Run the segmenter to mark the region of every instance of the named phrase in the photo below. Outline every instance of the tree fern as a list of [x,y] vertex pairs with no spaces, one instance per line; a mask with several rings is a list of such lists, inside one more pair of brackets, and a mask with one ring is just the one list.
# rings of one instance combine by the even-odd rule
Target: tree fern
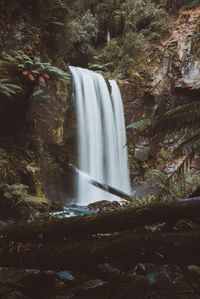
[[172,196],[176,198],[180,197],[181,198],[186,197],[192,191],[192,187],[189,183],[186,176],[186,172],[188,172],[190,164],[191,164],[191,159],[186,156],[180,164],[172,173],[168,174],[166,172],[158,170],[159,169],[154,169],[150,171],[150,174],[159,178],[161,183],[160,182],[161,191],[158,195],[158,198],[162,198],[163,196],[168,195]]
[[186,190],[191,190],[192,186],[188,187],[187,177],[186,173],[188,173],[191,162],[195,155],[200,153],[200,101],[191,101],[191,102],[177,107],[152,119],[153,120],[146,119],[136,122],[128,126],[134,132],[134,136],[142,137],[147,136],[152,139],[156,139],[159,144],[162,140],[173,141],[172,145],[171,145],[173,157],[184,157],[182,163],[169,175],[157,170],[155,170],[153,174],[159,176],[162,182],[164,193],[169,193],[174,196],[178,196],[178,194],[182,196],[189,195]]
[[128,126],[129,129],[133,129],[135,134],[141,135],[145,132],[150,138],[155,139],[155,138],[159,141],[173,139],[176,137],[177,142],[174,139],[174,145],[175,153],[179,155],[182,148],[182,154],[185,154],[188,148],[188,154],[190,151],[189,149],[191,144],[193,144],[195,149],[200,142],[200,133],[199,129],[200,125],[200,102],[192,102],[182,105],[181,105],[163,114],[153,118],[152,120],[146,119],[141,120],[134,123]]

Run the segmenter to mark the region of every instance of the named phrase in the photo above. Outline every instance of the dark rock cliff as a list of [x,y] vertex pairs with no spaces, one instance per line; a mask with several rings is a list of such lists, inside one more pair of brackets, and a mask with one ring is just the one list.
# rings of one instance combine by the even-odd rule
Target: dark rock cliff
[[[154,55],[150,54],[148,63],[151,64],[151,75],[147,78],[138,78],[125,82],[119,82],[120,84],[125,106],[125,113],[127,124],[146,118],[150,118],[163,113],[181,104],[187,103],[192,100],[199,100],[200,92],[200,55],[199,51],[200,39],[200,7],[190,9],[181,9],[176,19],[173,24],[171,32],[167,37],[158,44],[153,45],[154,49]],[[154,194],[157,188],[155,181],[148,184],[147,190],[141,193],[141,187],[144,188],[140,183],[143,182],[147,169],[146,170],[144,164],[154,168],[158,160],[158,153],[163,145],[148,140],[138,142],[138,140],[133,138],[132,130],[128,130],[128,140],[130,164],[132,177],[132,181],[135,186],[137,195],[144,195],[149,192]],[[178,161],[171,161],[172,165]],[[139,182],[138,193],[137,192],[138,180]],[[165,163],[168,157],[164,157]],[[151,188],[153,184],[155,187]]]
[[[12,186],[15,191],[20,186],[27,188],[25,194],[22,192],[17,195],[20,199],[24,200],[24,195],[29,195],[35,198],[40,198],[42,204],[47,203],[49,199],[54,201],[58,200],[63,202],[69,197],[71,197],[74,191],[73,186],[74,180],[64,167],[68,161],[76,163],[76,138],[75,117],[71,97],[71,90],[70,86],[63,83],[47,77],[49,79],[44,82],[36,82],[32,80],[22,79],[20,83],[23,89],[23,93],[10,98],[6,96],[0,95],[0,196],[3,201],[5,200],[4,196],[8,186]],[[0,32],[0,56],[11,51],[22,51],[30,57],[40,57],[42,61],[50,63],[67,71],[67,66],[63,60],[61,55],[53,46],[55,39],[52,38],[51,28],[47,28],[48,24],[43,24],[35,15],[34,8],[25,4],[13,2],[13,6],[9,3],[1,1],[3,9],[0,18],[1,29]],[[41,84],[47,96],[44,98],[33,98],[33,93],[41,89]],[[52,44],[48,45],[51,39]]]

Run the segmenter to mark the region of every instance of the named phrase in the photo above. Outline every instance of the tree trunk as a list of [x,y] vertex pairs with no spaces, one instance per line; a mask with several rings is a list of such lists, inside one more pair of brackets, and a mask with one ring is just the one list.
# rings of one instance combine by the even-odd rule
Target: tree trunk
[[131,232],[116,234],[108,236],[94,237],[86,239],[72,240],[67,240],[65,244],[61,243],[55,245],[51,244],[33,243],[28,243],[24,244],[15,242],[1,241],[0,246],[0,267],[7,267],[28,268],[37,269],[80,269],[84,271],[89,266],[107,262],[127,266],[130,270],[137,262],[147,262],[163,264],[168,263],[180,264],[185,265],[199,262],[200,242],[200,231],[192,231],[188,232],[164,233],[149,233],[135,234]]
[[37,221],[30,223],[22,223],[9,225],[1,230],[2,237],[12,240],[23,241],[36,241],[40,240],[49,241],[61,240],[65,238],[91,235],[101,233],[109,233],[130,230],[140,226],[149,225],[165,222],[172,225],[180,219],[188,219],[198,221],[200,217],[200,202],[199,197],[194,199],[188,199],[167,203],[153,204],[150,206],[146,206],[135,208],[120,209],[112,212],[102,213],[96,215],[72,218],[58,219],[53,219],[42,221]]

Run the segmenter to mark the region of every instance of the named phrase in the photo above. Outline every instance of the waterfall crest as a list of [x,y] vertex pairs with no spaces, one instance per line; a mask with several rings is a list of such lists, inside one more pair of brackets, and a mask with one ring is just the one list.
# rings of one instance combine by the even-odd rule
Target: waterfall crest
[[[99,182],[109,185],[129,194],[130,194],[130,188],[127,153],[126,142],[126,132],[125,127],[123,106],[120,91],[117,84],[114,80],[110,80],[111,94],[103,76],[92,71],[77,67],[70,67],[73,80],[74,96],[76,104],[77,113],[78,131],[79,161],[79,169]],[[78,204],[82,205],[86,205],[93,202],[101,200],[108,200],[112,201],[118,198],[90,185],[81,174],[78,180]]]

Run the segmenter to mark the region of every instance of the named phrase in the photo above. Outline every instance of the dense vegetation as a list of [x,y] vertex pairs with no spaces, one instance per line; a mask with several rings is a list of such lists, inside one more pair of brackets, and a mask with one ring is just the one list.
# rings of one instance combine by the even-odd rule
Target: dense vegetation
[[[186,203],[173,200],[199,194],[200,177],[199,170],[200,133],[199,126],[200,107],[199,102],[199,88],[180,86],[180,64],[185,64],[177,57],[177,50],[173,43],[171,48],[163,47],[164,42],[168,40],[180,13],[181,7],[193,8],[199,4],[199,0],[74,0],[0,0],[1,7],[0,20],[0,223],[0,265],[30,268],[44,266],[46,270],[51,264],[55,270],[64,262],[71,264],[73,276],[67,272],[0,269],[0,299],[21,299],[114,298],[134,298],[161,298],[194,299],[199,298],[199,276],[200,270],[198,266],[185,266],[185,256],[188,264],[198,262],[199,236],[199,203],[192,200]],[[69,64],[85,67],[102,72],[106,77],[119,79],[125,99],[125,105],[128,129],[128,141],[132,179],[136,184],[137,176],[142,190],[146,181],[154,177],[150,184],[158,183],[159,189],[155,195],[149,197],[149,188],[144,195],[133,197],[133,201],[120,210],[119,203],[110,204],[102,203],[100,215],[67,221],[52,220],[51,212],[63,209],[62,201],[66,200],[66,192],[70,192],[71,182],[66,166],[68,162],[76,162],[77,150],[75,138],[76,127],[73,106],[71,100],[71,80],[67,68]],[[163,62],[167,56],[170,61],[170,72],[161,81],[167,78],[166,86],[153,86],[153,78],[163,67]],[[199,57],[199,31],[189,36],[189,41],[192,41],[191,53]],[[148,154],[143,158],[137,157],[136,152],[139,147],[148,144]],[[133,263],[129,247],[130,243],[136,251]],[[171,262],[175,264],[178,260],[181,264],[160,266],[156,265],[157,261],[161,264]],[[99,268],[98,261],[99,256],[104,264],[103,268]],[[107,239],[110,235],[114,242],[111,247]],[[188,253],[191,243],[194,255]],[[169,171],[168,165],[173,163],[175,167]],[[156,264],[143,263],[143,259]],[[7,231],[2,232],[3,227],[8,227]],[[108,248],[111,255],[106,256]],[[93,280],[94,276],[102,279]],[[25,221],[16,225],[19,220]],[[108,256],[113,263],[109,264]],[[176,250],[174,256],[174,241]],[[107,216],[103,214],[109,210]],[[182,220],[183,214],[186,220]]]
[[[67,63],[104,70],[107,74],[112,73],[115,77],[124,78],[131,77],[142,74],[148,71],[146,62],[150,56],[155,55],[156,47],[152,49],[152,43],[155,44],[169,32],[170,28],[170,20],[180,6],[192,7],[196,5],[198,1],[174,1],[162,0],[158,1],[140,0],[126,0],[98,1],[92,0],[87,2],[80,0],[71,2],[66,0],[42,1],[38,0],[34,2],[30,1],[21,1],[16,2],[12,1],[6,2],[2,0],[2,15],[9,14],[11,18],[16,18],[19,14],[25,22],[30,18],[32,19],[32,28],[34,36],[34,45],[38,51],[40,47],[38,43],[42,41],[46,43],[48,50],[53,53],[54,59],[56,55],[62,56]],[[43,30],[37,30],[38,27]]]
[[[90,67],[96,69],[104,70],[106,73],[119,78],[124,78],[131,77],[142,74],[149,71],[146,62],[150,56],[155,55],[156,50],[152,48],[152,43],[155,44],[169,32],[170,28],[171,16],[176,13],[179,4],[174,1],[147,1],[116,0],[112,1],[87,1],[87,3],[83,1],[75,1],[71,11],[71,20],[69,25],[70,31],[70,41],[72,44],[72,50],[73,56],[69,58],[71,63]],[[192,6],[196,2],[185,1],[185,4]]]

